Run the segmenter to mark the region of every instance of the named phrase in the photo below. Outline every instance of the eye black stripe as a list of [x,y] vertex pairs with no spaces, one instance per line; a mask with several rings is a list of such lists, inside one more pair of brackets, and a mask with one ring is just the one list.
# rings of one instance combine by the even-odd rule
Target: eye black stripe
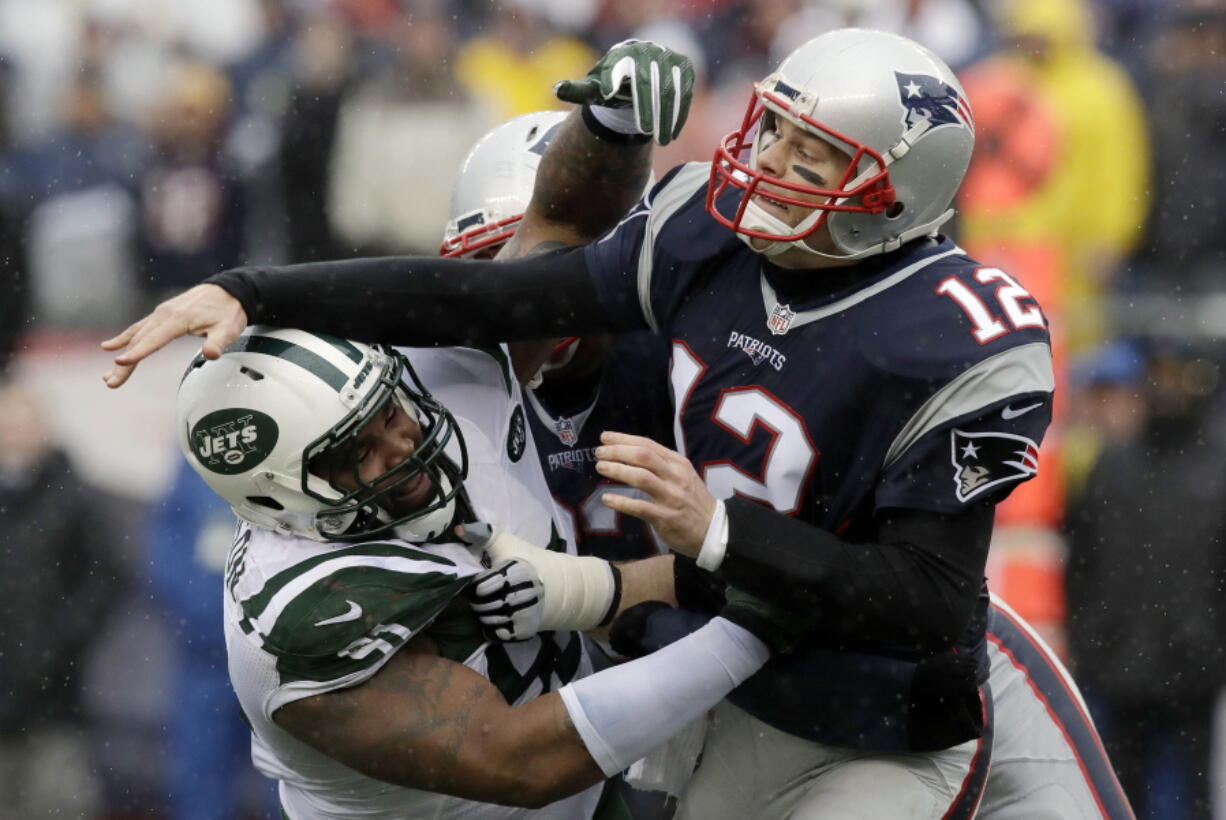
[[266,336],[253,335],[241,337],[232,344],[226,352],[244,352],[257,353],[281,358],[299,366],[315,375],[339,393],[346,383],[347,379],[343,372],[322,357],[308,349],[288,341]]

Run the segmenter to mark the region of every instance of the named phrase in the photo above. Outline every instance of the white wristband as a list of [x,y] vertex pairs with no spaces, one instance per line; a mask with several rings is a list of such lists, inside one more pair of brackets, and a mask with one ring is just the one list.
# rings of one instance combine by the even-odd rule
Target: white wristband
[[633,107],[615,108],[593,104],[589,106],[589,110],[599,123],[610,130],[620,134],[631,135],[641,135],[637,117]]
[[699,553],[696,559],[697,566],[708,571],[715,571],[721,565],[726,553],[728,537],[728,524],[725,506],[723,500],[718,500],[706,533]]

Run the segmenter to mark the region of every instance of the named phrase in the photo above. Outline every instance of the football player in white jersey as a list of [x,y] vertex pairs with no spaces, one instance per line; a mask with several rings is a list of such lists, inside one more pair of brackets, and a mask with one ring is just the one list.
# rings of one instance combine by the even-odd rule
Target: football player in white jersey
[[[289,818],[601,818],[601,780],[619,771],[713,705],[766,660],[770,651],[754,633],[725,618],[687,644],[592,677],[576,632],[548,632],[515,644],[488,643],[461,593],[488,560],[481,537],[457,538],[452,527],[483,518],[524,539],[566,551],[556,532],[505,354],[462,349],[414,350],[421,377],[397,351],[300,331],[255,327],[216,360],[195,359],[180,384],[177,411],[180,444],[191,465],[242,519],[225,572],[225,627],[231,680],[252,730],[256,768],[279,781],[282,807]],[[771,637],[759,613],[747,599],[729,605],[728,615]],[[615,597],[588,614],[593,624],[617,608]]]

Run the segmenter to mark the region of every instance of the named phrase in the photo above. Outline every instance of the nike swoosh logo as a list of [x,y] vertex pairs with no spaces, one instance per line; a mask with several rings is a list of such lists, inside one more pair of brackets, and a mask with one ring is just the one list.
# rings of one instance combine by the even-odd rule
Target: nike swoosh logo
[[326,625],[341,623],[355,620],[362,617],[362,607],[355,602],[347,600],[349,606],[349,610],[342,614],[335,617],[319,621],[313,625],[319,627]]
[[1015,409],[1009,406],[1004,407],[1001,412],[1002,419],[1009,420],[1019,417],[1041,406],[1044,402],[1038,402],[1022,408]]

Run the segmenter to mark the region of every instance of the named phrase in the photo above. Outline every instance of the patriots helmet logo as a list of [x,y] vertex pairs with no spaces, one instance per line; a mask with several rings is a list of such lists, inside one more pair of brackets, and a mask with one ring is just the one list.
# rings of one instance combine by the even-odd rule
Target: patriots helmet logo
[[969,104],[956,89],[934,76],[895,72],[901,101],[905,112],[904,117],[905,127],[910,128],[922,121],[928,121],[931,129],[948,125],[965,127],[973,131],[974,123]]
[[1011,482],[1018,482],[1038,473],[1038,445],[1024,436],[1000,432],[970,432],[954,429],[951,433],[951,458],[954,470],[955,495],[960,502],[965,502],[994,487]]

